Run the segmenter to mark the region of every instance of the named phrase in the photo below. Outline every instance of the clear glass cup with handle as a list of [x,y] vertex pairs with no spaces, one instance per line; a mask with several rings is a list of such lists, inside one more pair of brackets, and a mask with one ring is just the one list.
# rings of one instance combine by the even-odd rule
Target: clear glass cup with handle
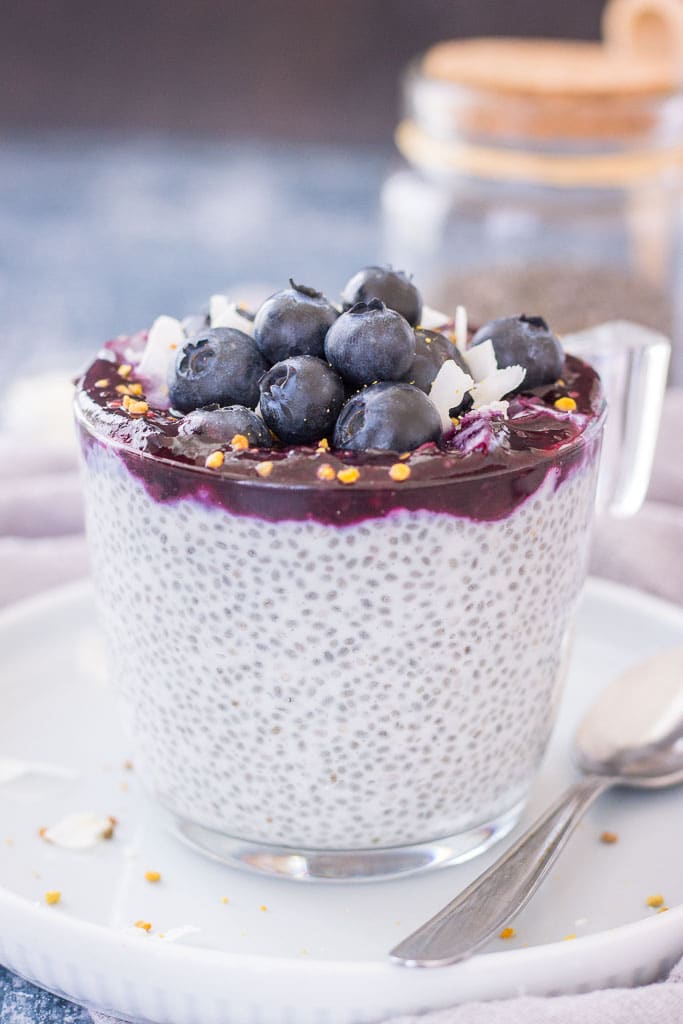
[[[495,463],[456,479],[396,484],[389,478],[377,488],[288,486],[269,479],[236,480],[137,450],[99,428],[76,399],[83,460],[87,523],[96,591],[107,642],[110,677],[118,691],[140,778],[187,841],[227,862],[292,878],[352,879],[396,875],[473,856],[510,830],[520,815],[552,731],[569,653],[573,615],[586,571],[604,417],[601,406],[582,433],[533,467],[506,469]],[[634,511],[646,485],[666,373],[666,343],[649,332],[616,323],[566,340],[604,371],[613,409],[604,499],[621,514]]]

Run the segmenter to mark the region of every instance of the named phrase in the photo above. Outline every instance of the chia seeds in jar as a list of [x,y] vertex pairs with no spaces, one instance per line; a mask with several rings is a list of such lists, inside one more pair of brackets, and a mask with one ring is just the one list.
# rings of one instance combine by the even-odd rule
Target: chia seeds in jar
[[683,273],[683,93],[674,68],[662,59],[637,58],[605,44],[557,41],[482,39],[438,44],[410,66],[404,79],[404,114],[395,138],[408,166],[397,170],[384,184],[385,254],[393,263],[415,267],[429,302],[446,310],[465,300],[473,322],[485,322],[492,316],[541,308],[560,334],[571,333],[611,319],[629,319],[674,338],[673,378],[683,382],[683,307],[680,296]]

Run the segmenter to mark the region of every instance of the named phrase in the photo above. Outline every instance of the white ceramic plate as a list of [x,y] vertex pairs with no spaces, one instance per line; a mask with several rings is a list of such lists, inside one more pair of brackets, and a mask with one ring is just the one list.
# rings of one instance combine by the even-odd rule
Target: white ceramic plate
[[[414,972],[387,962],[386,951],[449,899],[496,857],[500,847],[467,864],[401,880],[360,885],[303,884],[248,875],[202,858],[166,832],[155,808],[141,793],[133,772],[122,765],[131,754],[117,723],[113,701],[105,683],[90,588],[81,584],[24,604],[0,615],[0,757],[58,765],[74,773],[71,779],[32,774],[0,786],[0,961],[34,982],[90,1007],[161,1024],[361,1024],[474,999],[502,997],[522,992],[545,994],[641,983],[659,976],[683,951],[683,789],[650,793],[621,791],[601,798],[578,830],[551,877],[515,923],[516,938],[494,941],[487,952],[459,966]],[[569,746],[576,720],[602,686],[622,669],[661,650],[683,644],[683,612],[643,595],[594,581],[589,584],[580,611],[573,665],[558,726],[523,825],[570,779]],[[47,845],[37,830],[74,811],[92,811],[119,819],[114,839],[88,851],[74,852]],[[154,934],[185,925],[200,929],[172,944]],[[662,892],[670,911],[659,914],[646,906],[647,896]],[[46,906],[43,893],[57,889],[63,894],[58,906]],[[598,841],[604,828],[619,833],[615,846]],[[143,878],[147,870],[160,870],[163,881],[152,885]],[[130,927],[140,918],[152,923],[151,934]]]

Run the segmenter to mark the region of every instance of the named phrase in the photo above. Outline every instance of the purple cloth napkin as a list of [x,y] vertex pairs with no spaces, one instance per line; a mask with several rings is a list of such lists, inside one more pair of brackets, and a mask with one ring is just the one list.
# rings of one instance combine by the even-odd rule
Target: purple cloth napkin
[[[28,447],[7,433],[0,436],[0,606],[87,574],[87,561],[75,444],[41,442]],[[668,392],[649,496],[641,511],[631,520],[606,519],[597,525],[590,571],[683,604],[683,460],[680,453],[680,424],[683,420],[683,388]],[[472,1003],[422,1016],[397,1018],[390,1024],[574,1024],[577,1020],[592,1024],[670,1024],[683,1018],[683,960],[663,982],[632,990],[607,990],[579,995],[548,998],[525,997],[494,1003]],[[111,1019],[93,1012],[95,1024],[112,1024]]]

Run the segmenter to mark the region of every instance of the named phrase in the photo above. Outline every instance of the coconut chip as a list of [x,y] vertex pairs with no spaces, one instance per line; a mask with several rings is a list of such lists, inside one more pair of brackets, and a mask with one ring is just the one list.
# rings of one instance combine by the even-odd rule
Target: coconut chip
[[423,306],[419,325],[422,329],[438,331],[444,327],[448,322],[449,318],[446,314],[439,311],[428,306]]
[[166,942],[173,942],[178,941],[190,935],[201,932],[198,927],[189,925],[181,925],[167,930],[163,932],[154,933],[154,937]]
[[13,758],[0,758],[0,784],[12,782],[26,776],[43,776],[57,779],[72,780],[77,778],[77,773],[70,769],[57,765],[40,762],[28,762]]
[[167,404],[167,382],[169,373],[174,363],[179,349],[186,340],[180,321],[173,317],[162,315],[155,320],[150,330],[145,348],[137,369],[137,375],[146,383],[146,394],[152,405],[157,406]]
[[[503,415],[507,415],[507,403],[500,402],[504,396],[517,389],[526,376],[526,369],[518,365],[514,365],[498,369],[477,382],[472,389],[472,396],[474,400],[473,409],[480,411],[486,409],[492,411],[502,411]],[[491,409],[495,405],[503,408]]]
[[465,305],[457,305],[454,321],[455,329],[455,345],[461,355],[467,360],[468,326],[468,317]]
[[496,372],[498,368],[494,349],[491,339],[487,340],[475,346],[465,350],[461,350],[474,381],[479,382],[490,376]]
[[112,838],[114,823],[111,818],[98,816],[89,812],[80,812],[67,815],[53,826],[41,831],[41,837],[46,841],[66,849],[84,849],[94,846],[100,841]]
[[210,317],[211,327],[221,327],[237,329],[251,337],[254,335],[254,324],[240,309],[237,303],[229,300],[225,295],[217,294],[210,297]]
[[453,360],[447,360],[441,367],[431,386],[429,397],[438,410],[444,432],[451,429],[450,409],[459,406],[465,395],[473,386],[474,382],[471,376],[463,371]]

